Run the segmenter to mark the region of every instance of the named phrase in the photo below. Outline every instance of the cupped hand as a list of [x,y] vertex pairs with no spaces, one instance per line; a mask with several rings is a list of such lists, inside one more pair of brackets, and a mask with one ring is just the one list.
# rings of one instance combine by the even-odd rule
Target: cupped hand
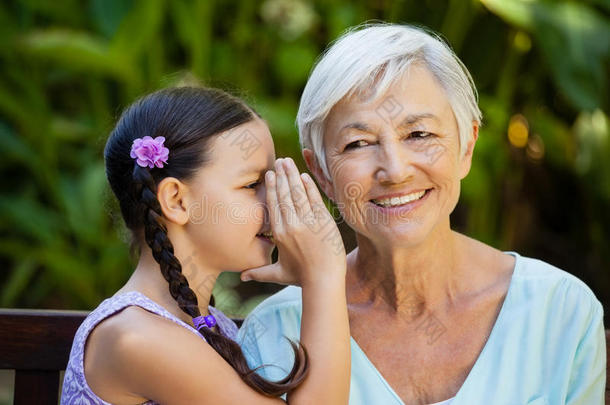
[[278,248],[278,261],[270,265],[246,270],[241,275],[242,280],[253,280],[283,284],[305,285],[333,280],[344,280],[346,268],[346,255],[340,233],[333,218],[328,211],[312,178],[307,174],[300,174],[292,158],[286,158],[275,161],[275,173],[269,170],[265,176],[266,196],[274,241]]

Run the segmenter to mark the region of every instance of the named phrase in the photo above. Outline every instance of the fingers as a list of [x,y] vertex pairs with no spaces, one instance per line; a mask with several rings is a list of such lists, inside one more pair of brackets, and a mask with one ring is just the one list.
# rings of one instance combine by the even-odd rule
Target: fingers
[[267,201],[269,208],[269,214],[274,233],[278,237],[275,241],[279,242],[280,232],[290,228],[290,225],[303,224],[310,226],[320,221],[326,222],[331,217],[316,185],[312,178],[307,174],[299,175],[298,169],[291,158],[279,159],[275,162],[276,173],[267,172],[265,179],[267,186]]
[[271,282],[281,284],[285,284],[290,280],[284,280],[283,273],[281,267],[278,262],[272,264],[256,268],[246,270],[241,273],[240,277],[242,281],[248,281],[253,280],[261,282]]
[[294,220],[296,213],[293,203],[288,181],[287,176],[283,167],[282,158],[275,161],[276,181],[276,190],[277,200],[281,217],[281,221],[285,224],[290,224]]
[[314,181],[309,174],[303,173],[301,176],[308,199],[311,206],[314,211],[321,210],[327,211],[326,206]]
[[289,158],[283,159],[283,161],[285,172],[287,176],[289,187],[296,213],[297,213],[300,219],[312,214],[310,203],[297,167],[293,160]]
[[279,233],[282,227],[281,215],[278,204],[276,186],[276,174],[272,171],[267,171],[265,175],[265,180],[266,196],[267,206],[269,214],[269,219],[272,229],[273,233]]

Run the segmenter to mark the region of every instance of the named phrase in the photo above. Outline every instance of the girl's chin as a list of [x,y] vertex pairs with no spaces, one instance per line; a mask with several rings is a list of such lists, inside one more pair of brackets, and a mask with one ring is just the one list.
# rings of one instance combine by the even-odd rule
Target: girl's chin
[[264,255],[259,252],[255,252],[250,255],[246,260],[238,263],[234,262],[230,265],[226,266],[223,270],[224,271],[235,273],[240,273],[246,270],[261,267],[268,265],[272,263],[271,255]]
[[272,257],[260,257],[262,258],[251,260],[249,262],[249,266],[241,270],[242,271],[249,269],[261,267],[269,265],[272,263],[271,258]]
[[[266,266],[272,263],[272,253],[275,245],[265,243],[265,244],[261,250],[261,246],[254,246],[249,249],[243,249],[242,259],[239,264],[233,261],[234,264],[229,271],[234,272],[242,272],[249,269]],[[231,258],[234,259],[235,255]]]

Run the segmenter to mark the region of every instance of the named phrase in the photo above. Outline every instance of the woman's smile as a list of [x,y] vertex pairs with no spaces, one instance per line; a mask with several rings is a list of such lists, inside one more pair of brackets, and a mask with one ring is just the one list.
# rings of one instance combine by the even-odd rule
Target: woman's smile
[[424,204],[432,190],[434,189],[430,188],[414,192],[406,193],[397,193],[376,198],[370,200],[368,204],[381,214],[386,215],[399,216],[401,217],[409,213]]

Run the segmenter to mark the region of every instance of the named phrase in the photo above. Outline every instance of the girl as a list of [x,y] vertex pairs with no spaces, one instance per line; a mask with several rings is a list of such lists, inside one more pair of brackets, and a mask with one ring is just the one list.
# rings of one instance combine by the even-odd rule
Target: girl
[[[115,295],[101,303],[87,318],[76,333],[64,381],[61,403],[127,404],[142,403],[185,404],[266,404],[283,403],[279,396],[287,392],[288,404],[320,403],[331,404],[347,403],[349,387],[349,333],[345,293],[345,251],[328,242],[329,223],[335,243],[341,237],[310,176],[300,175],[291,159],[275,159],[273,142],[266,124],[244,102],[216,89],[186,88],[163,89],[134,103],[122,114],[105,147],[106,174],[132,236],[132,246],[140,251],[139,261],[131,278]],[[303,309],[301,341],[307,351],[294,345],[294,367],[284,380],[273,382],[264,379],[249,368],[239,347],[233,340],[238,327],[214,307],[208,305],[214,283],[221,271],[241,271],[243,280],[251,279],[303,286]],[[279,247],[279,262],[269,264],[274,242]]]

